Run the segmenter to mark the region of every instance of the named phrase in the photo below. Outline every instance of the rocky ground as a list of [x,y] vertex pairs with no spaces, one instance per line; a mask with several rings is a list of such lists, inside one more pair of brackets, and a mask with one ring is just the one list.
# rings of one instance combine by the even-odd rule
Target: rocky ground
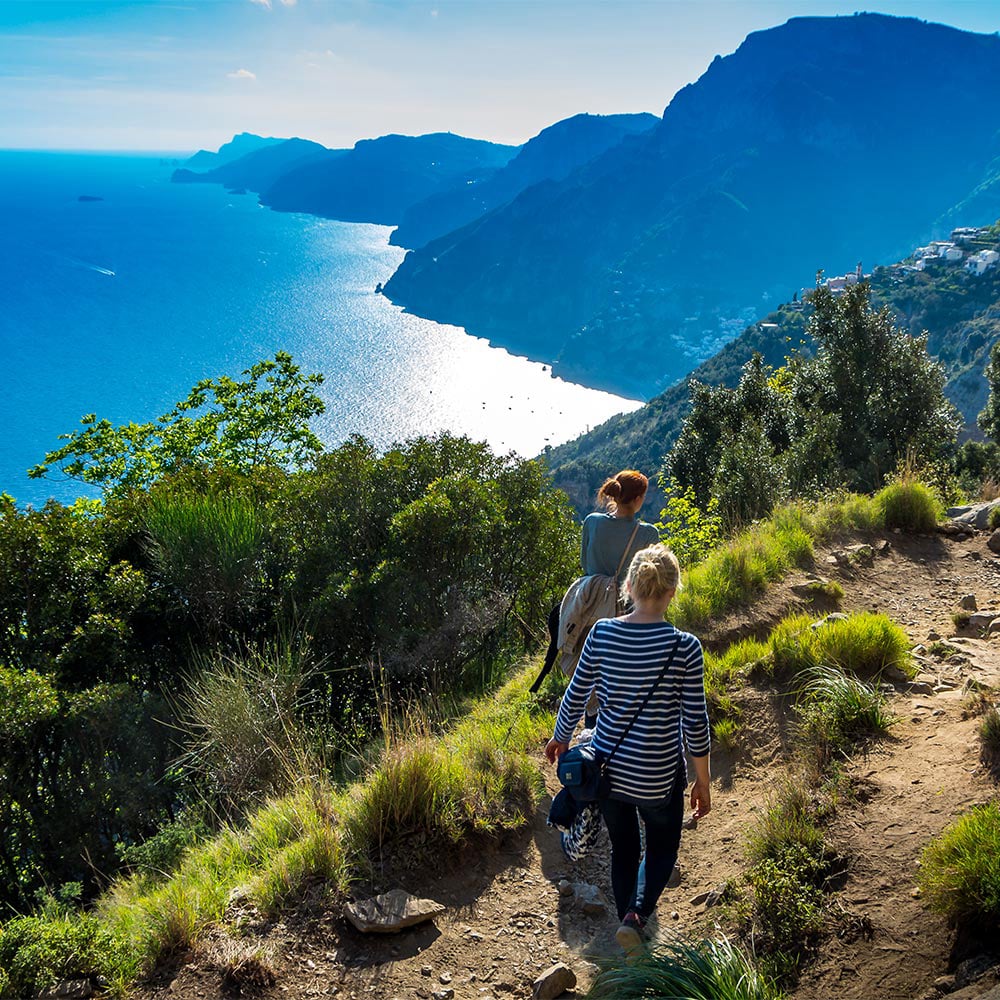
[[[984,633],[978,619],[957,629],[952,617],[962,598],[972,594],[978,609],[1000,609],[1000,563],[981,532],[961,540],[942,535],[914,537],[888,533],[873,552],[845,547],[818,555],[814,571],[844,587],[843,611],[881,610],[908,629],[921,671],[916,683],[896,682],[890,705],[898,720],[890,738],[847,765],[853,794],[842,800],[826,835],[849,864],[830,900],[829,931],[789,997],[796,1000],[916,1000],[949,994],[956,1000],[982,996],[998,982],[992,961],[956,938],[942,919],[926,911],[914,880],[922,848],[956,816],[996,793],[994,781],[978,762],[977,720],[966,711],[970,689],[1000,687],[1000,639]],[[570,966],[578,980],[575,995],[583,995],[601,961],[616,954],[614,911],[572,885],[594,886],[610,899],[607,843],[603,840],[585,861],[571,865],[562,855],[557,836],[545,824],[548,800],[541,802],[530,827],[497,844],[469,843],[453,858],[424,857],[392,882],[448,908],[433,921],[392,936],[361,935],[337,913],[308,902],[276,926],[260,927],[236,943],[216,939],[168,970],[141,992],[147,1000],[213,998],[240,993],[240,983],[223,984],[219,958],[264,947],[276,981],[263,989],[268,996],[479,1000],[530,997],[535,977],[558,961]],[[782,710],[773,694],[750,688],[740,696],[744,725],[735,752],[715,755],[713,811],[682,838],[681,881],[661,898],[656,934],[703,936],[726,924],[724,910],[704,898],[711,890],[741,877],[744,834],[785,774]],[[736,635],[765,632],[795,606],[809,606],[800,595],[806,575],[798,575],[773,589],[751,608],[720,622],[704,636],[707,646],[721,645]],[[550,793],[558,786],[538,751]],[[954,650],[930,647],[941,636]]]

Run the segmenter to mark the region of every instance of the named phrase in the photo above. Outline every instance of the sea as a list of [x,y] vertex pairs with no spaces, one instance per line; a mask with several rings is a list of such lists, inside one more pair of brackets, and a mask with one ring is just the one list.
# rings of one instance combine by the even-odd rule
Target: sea
[[171,184],[170,175],[180,162],[175,156],[0,151],[0,491],[37,508],[51,496],[63,503],[94,492],[66,478],[28,479],[27,472],[90,412],[116,423],[149,421],[166,412],[202,378],[239,374],[259,360],[287,350],[305,371],[323,373],[325,412],[312,426],[329,448],[359,433],[381,448],[416,435],[447,431],[485,441],[496,451],[535,455],[641,403],[554,378],[547,366],[517,357],[459,329],[408,314],[373,289],[391,276],[405,252],[388,244],[389,226],[345,223],[263,209],[254,194],[230,194],[222,186]]

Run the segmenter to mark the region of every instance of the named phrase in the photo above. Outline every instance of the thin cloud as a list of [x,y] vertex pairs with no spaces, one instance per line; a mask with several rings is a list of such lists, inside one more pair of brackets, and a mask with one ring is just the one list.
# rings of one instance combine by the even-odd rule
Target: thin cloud
[[237,79],[256,80],[256,74],[244,68],[241,68],[237,70],[229,73],[226,76],[231,79]]
[[269,10],[272,8],[271,0],[250,0],[250,2],[256,4],[265,8]]
[[296,5],[297,0],[281,0],[282,5],[286,7],[291,7]]

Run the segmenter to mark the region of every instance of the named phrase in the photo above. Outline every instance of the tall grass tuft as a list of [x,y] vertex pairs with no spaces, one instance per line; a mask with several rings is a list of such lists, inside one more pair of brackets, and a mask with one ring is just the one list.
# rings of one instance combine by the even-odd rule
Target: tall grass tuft
[[411,713],[401,731],[392,735],[368,778],[354,787],[345,821],[350,843],[364,855],[378,854],[395,839],[417,832],[451,843],[470,830],[491,831],[516,826],[526,819],[540,791],[540,776],[522,749],[542,739],[550,719],[547,713],[525,710],[526,674],[502,687],[494,699],[484,699],[450,732],[435,734],[426,719]]
[[747,847],[748,859],[752,862],[780,858],[791,844],[819,857],[824,853],[823,836],[816,823],[812,798],[807,788],[792,779],[787,779],[780,786],[757,823],[747,834]]
[[662,945],[632,962],[605,969],[597,977],[587,995],[591,1000],[617,1000],[621,998],[644,998],[669,1000],[782,1000],[776,985],[757,970],[749,955],[725,938],[694,943],[679,939]]
[[148,546],[154,565],[167,584],[177,590],[206,627],[215,630],[239,617],[251,607],[260,581],[266,531],[262,520],[251,498],[234,493],[222,495],[154,490],[150,492],[145,518],[149,541]]
[[179,725],[186,734],[187,750],[185,765],[208,782],[225,814],[237,815],[270,795],[287,790],[299,775],[317,773],[309,758],[308,739],[301,719],[306,703],[305,687],[313,671],[307,648],[281,640],[271,644],[251,648],[239,655],[213,654],[200,658],[179,702]]
[[888,667],[895,667],[911,675],[915,672],[909,650],[909,641],[904,631],[883,614],[860,613],[841,619],[825,619],[818,623],[806,615],[790,616],[777,625],[769,638],[774,672],[780,676],[793,677],[808,674],[822,664],[834,666],[861,677],[875,677]]
[[885,699],[877,688],[833,666],[820,664],[806,672],[805,683],[800,690],[801,703],[800,707],[801,719],[797,741],[813,756],[816,767],[823,769],[836,753],[847,752],[857,743],[887,733],[893,720],[886,708]]
[[904,531],[920,533],[929,533],[934,531],[935,527],[943,512],[941,504],[934,492],[925,484],[909,479],[889,484],[874,497],[886,528],[898,528]]
[[1000,710],[993,704],[984,713],[978,729],[978,733],[980,741],[980,757],[985,766],[996,775],[1000,770]]
[[994,801],[975,807],[955,822],[924,849],[918,878],[926,899],[931,908],[947,916],[952,922],[994,927],[1000,918],[1000,803]]

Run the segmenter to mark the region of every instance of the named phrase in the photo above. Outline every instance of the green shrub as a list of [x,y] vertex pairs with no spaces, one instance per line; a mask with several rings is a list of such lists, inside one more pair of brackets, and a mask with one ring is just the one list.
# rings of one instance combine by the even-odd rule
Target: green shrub
[[1000,527],[1000,504],[991,508],[988,515],[987,521],[987,525],[991,530],[995,530],[998,527]]
[[819,870],[812,854],[798,846],[787,849],[780,857],[763,859],[747,870],[746,879],[752,893],[752,915],[753,933],[757,954],[769,956],[768,966],[774,975],[783,979],[791,978],[804,956],[814,947],[824,921],[824,892],[815,882]]
[[124,684],[102,684],[81,692],[62,691],[51,677],[31,671],[8,670],[0,665],[0,901],[22,910],[31,905],[37,887],[76,881],[92,886],[94,870],[112,872],[117,866],[115,842],[136,842],[154,833],[158,821],[166,820],[175,789],[167,764],[173,751],[167,726],[156,720],[170,717],[164,705],[157,698],[144,696]]
[[802,957],[812,949],[823,922],[824,891],[832,860],[816,821],[816,808],[807,788],[789,779],[779,790],[766,811],[747,836],[747,855],[750,862],[745,878],[751,892],[748,914],[757,953],[768,957],[767,965],[774,975],[783,979],[792,977]]
[[722,536],[722,526],[719,514],[719,500],[715,497],[710,499],[704,510],[697,506],[693,490],[689,487],[682,491],[675,483],[663,481],[661,476],[661,486],[669,496],[656,527],[677,557],[681,565],[689,568],[704,560],[720,543]]
[[154,882],[165,877],[176,868],[185,851],[206,838],[210,829],[200,810],[192,808],[184,811],[173,821],[165,824],[151,837],[135,844],[119,844],[116,848],[120,861],[125,868],[142,875]]
[[876,494],[875,501],[882,513],[885,527],[890,529],[895,528],[910,532],[925,533],[933,532],[942,512],[941,504],[931,489],[921,482],[905,481],[890,484]]
[[956,821],[924,849],[918,878],[930,908],[945,915],[954,922],[994,926],[1000,918],[1000,803],[993,801],[972,809]]
[[687,1000],[782,1000],[777,987],[756,969],[752,960],[743,950],[723,938],[696,943],[678,940],[658,945],[649,952],[626,964],[614,965],[600,972],[587,995],[594,1000],[617,1000],[621,998],[683,998]]
[[30,996],[65,979],[103,976],[119,987],[137,973],[137,965],[122,942],[103,928],[97,919],[87,914],[74,916],[66,914],[53,917],[16,917],[6,923],[0,936],[0,969],[7,975],[3,997],[19,997]]

